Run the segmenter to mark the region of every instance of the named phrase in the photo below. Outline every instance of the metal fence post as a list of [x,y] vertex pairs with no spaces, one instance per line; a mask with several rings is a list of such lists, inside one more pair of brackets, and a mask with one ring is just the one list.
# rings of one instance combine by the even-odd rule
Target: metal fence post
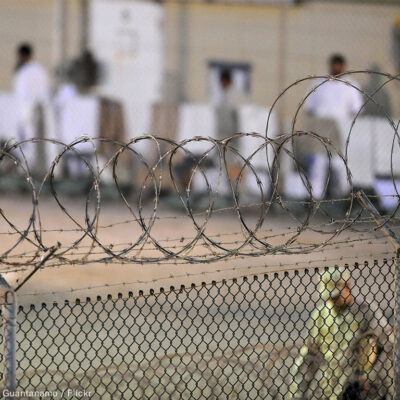
[[388,240],[392,245],[394,247],[396,256],[395,261],[394,286],[395,304],[394,327],[394,384],[396,399],[400,399],[400,240],[384,218],[382,217],[363,191],[361,189],[357,194],[358,199],[363,207],[368,211]]
[[395,309],[395,328],[395,345],[395,376],[394,378],[396,399],[400,399],[400,249],[398,249],[396,255],[396,260],[395,283],[395,302],[396,300]]
[[[4,328],[3,345],[4,350],[3,354],[4,370],[4,390],[13,393],[16,389],[16,336],[17,314],[17,297],[15,292],[0,275],[0,282],[3,293],[3,303],[2,308],[3,324]],[[14,399],[14,395],[5,396],[6,400]]]

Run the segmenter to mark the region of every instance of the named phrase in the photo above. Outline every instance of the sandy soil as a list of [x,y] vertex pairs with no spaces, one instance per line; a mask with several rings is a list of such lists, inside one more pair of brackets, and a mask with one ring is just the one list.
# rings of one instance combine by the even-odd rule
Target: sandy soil
[[[147,294],[151,288],[157,292],[161,287],[166,288],[212,281],[285,269],[308,268],[318,266],[342,265],[393,257],[392,248],[380,233],[364,233],[371,227],[358,226],[357,231],[347,230],[329,241],[329,245],[306,254],[272,254],[258,257],[232,256],[213,263],[190,263],[175,259],[158,263],[147,263],[139,264],[130,262],[92,263],[81,265],[71,265],[67,262],[59,267],[47,267],[37,272],[19,291],[20,304],[66,298],[70,299],[92,297],[98,295],[124,293],[131,291],[136,295],[141,289]],[[69,231],[85,225],[85,199],[62,199],[62,203],[70,213],[70,217],[66,215],[52,198],[42,198],[38,207],[42,231],[42,241],[47,247],[60,242],[64,248],[70,246],[82,236],[82,232]],[[117,251],[136,241],[144,231],[122,202],[102,204],[99,219],[99,226],[115,225],[98,230],[97,238],[106,247]],[[151,230],[152,237],[171,251],[175,251],[195,238],[197,232],[191,219],[182,213],[161,207]],[[230,211],[214,213],[208,222],[204,232],[227,249],[233,249],[245,240],[246,234],[237,216]],[[277,249],[295,235],[300,223],[284,213],[275,211],[267,215],[257,234],[271,245],[272,249]],[[20,230],[27,228],[32,211],[32,203],[28,197],[0,197],[1,208],[9,220]],[[86,237],[79,243],[79,247],[65,254],[65,259],[98,259],[108,255],[97,243],[92,249],[92,241]],[[314,243],[323,243],[333,235],[322,234],[309,229],[301,234],[287,249],[298,252],[298,248]],[[215,254],[219,256],[228,254],[215,246],[204,246],[205,241],[199,238],[194,248],[183,254],[209,258]],[[18,235],[3,234],[13,231],[3,218],[0,222],[0,251],[4,253],[17,242]],[[131,251],[128,256],[136,259],[150,257],[167,258],[150,240],[141,251]],[[10,254],[8,260],[23,260],[17,255],[25,252],[33,252],[37,249],[26,239],[17,245]],[[31,268],[21,272],[7,272],[16,268],[3,265],[4,277],[12,283],[25,277]],[[249,228],[254,229],[261,212],[253,210],[244,214],[244,221]],[[310,223],[319,229],[323,220],[316,216]],[[248,245],[242,251],[252,254],[258,250]],[[150,203],[142,213],[150,217],[152,208]],[[323,228],[332,232],[337,228],[334,224]],[[204,214],[195,217],[200,225],[204,219]],[[93,201],[89,207],[88,215],[93,216]],[[38,241],[30,234],[32,241]]]

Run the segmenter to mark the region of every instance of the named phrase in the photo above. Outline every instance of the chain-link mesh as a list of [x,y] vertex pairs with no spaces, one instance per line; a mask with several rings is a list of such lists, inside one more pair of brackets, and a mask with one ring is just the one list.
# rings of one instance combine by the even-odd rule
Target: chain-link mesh
[[[197,286],[163,289],[156,293],[123,296],[81,300],[71,302],[24,306],[19,307],[17,337],[18,391],[53,391],[63,398],[77,398],[79,393],[85,391],[91,399],[286,399],[299,397],[309,399],[393,399],[393,353],[394,275],[395,261],[385,260],[381,263],[282,272],[242,278]],[[339,305],[343,298],[348,305]]]

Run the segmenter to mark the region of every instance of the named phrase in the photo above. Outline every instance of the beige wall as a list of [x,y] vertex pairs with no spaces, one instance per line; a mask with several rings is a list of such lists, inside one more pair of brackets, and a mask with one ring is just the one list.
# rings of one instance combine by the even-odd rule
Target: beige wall
[[[277,64],[274,60],[278,46],[278,9],[271,7],[255,7],[224,5],[209,5],[196,3],[186,6],[187,29],[185,49],[186,53],[186,71],[185,93],[188,100],[193,101],[203,101],[208,98],[207,73],[207,65],[210,60],[215,60],[239,62],[247,62],[251,64],[253,69],[253,77],[252,98],[256,101],[261,101],[277,91],[276,82],[265,79],[268,74],[276,75]],[[180,57],[180,44],[179,31],[181,6],[176,3],[166,3],[166,19],[165,26],[167,46],[166,66],[168,77],[179,73]]]
[[[181,64],[185,65],[184,93],[188,101],[207,101],[209,97],[208,88],[207,64],[211,60],[246,62],[252,64],[251,101],[269,106],[281,90],[278,79],[279,29],[280,10],[274,6],[192,3],[183,6],[168,0],[165,4],[166,15],[163,27],[165,34],[166,81],[165,90],[174,97],[181,72]],[[312,2],[288,9],[287,71],[286,82],[291,82],[306,75],[326,72],[326,57],[334,51],[342,52],[348,57],[350,69],[366,69],[374,62],[379,63],[384,71],[394,72],[390,51],[390,37],[395,14],[400,16],[400,6]],[[54,46],[55,0],[0,0],[0,90],[7,90],[11,88],[15,47],[20,41],[29,40],[35,45],[38,59],[51,71],[54,67]],[[78,53],[79,39],[79,0],[68,0],[68,54],[71,58]],[[307,85],[303,85],[287,97],[286,104],[287,115],[291,116]],[[400,86],[392,84],[390,90],[396,112],[400,116]],[[180,36],[182,21],[179,16],[184,9],[186,35]],[[180,56],[183,48],[185,57]]]
[[[53,50],[54,42],[54,25],[55,21],[54,16],[54,6],[55,0],[0,0],[0,90],[9,90],[12,85],[13,70],[15,62],[15,50],[17,45],[21,42],[28,41],[34,45],[36,53],[36,58],[51,71],[53,71],[54,65],[54,54]],[[76,55],[78,51],[79,19],[79,15],[78,0],[67,0],[68,6],[68,28],[69,32],[68,39],[68,54],[72,56]]]
[[[166,59],[167,77],[173,80],[179,79],[181,61],[179,52],[183,48],[185,52],[185,98],[190,101],[206,101],[209,96],[207,82],[207,63],[212,60],[248,62],[253,66],[252,77],[251,101],[269,106],[282,89],[279,84],[278,74],[279,36],[278,37],[280,10],[272,6],[230,5],[203,3],[194,3],[182,6],[175,2],[167,2],[166,9],[165,33],[166,37]],[[400,6],[330,3],[306,3],[288,10],[287,64],[286,84],[308,75],[326,72],[326,58],[333,52],[342,52],[347,56],[350,69],[366,69],[376,61],[386,72],[394,72],[390,51],[390,39],[395,14],[400,15]],[[286,101],[287,114],[292,115],[308,84],[293,91]],[[400,86],[392,84],[390,90],[397,114],[400,115]],[[186,33],[183,37],[183,46],[179,35],[181,10],[186,14]],[[358,77],[362,85],[365,78]]]

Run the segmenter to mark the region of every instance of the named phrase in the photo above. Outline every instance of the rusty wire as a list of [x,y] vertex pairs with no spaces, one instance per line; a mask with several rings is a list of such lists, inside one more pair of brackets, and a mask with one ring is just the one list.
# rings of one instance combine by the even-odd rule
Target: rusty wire
[[[82,136],[67,144],[55,139],[31,139],[23,141],[8,141],[0,151],[0,169],[17,174],[32,197],[32,210],[24,227],[18,227],[6,210],[0,208],[0,215],[6,228],[1,228],[0,234],[15,238],[13,243],[1,251],[0,260],[1,271],[16,271],[39,265],[44,254],[57,247],[47,260],[47,266],[74,265],[85,265],[89,263],[209,263],[234,257],[251,257],[288,254],[308,254],[330,246],[346,245],[337,238],[344,232],[352,232],[355,240],[366,240],[361,234],[378,230],[371,218],[363,213],[357,202],[349,162],[349,147],[354,127],[368,101],[376,104],[373,96],[389,83],[398,80],[398,76],[368,71],[355,71],[339,76],[313,76],[296,81],[280,94],[266,115],[266,131],[262,133],[241,132],[220,140],[198,136],[178,142],[151,135],[136,137],[124,143],[109,139]],[[360,91],[366,101],[352,121],[343,147],[339,148],[322,134],[297,128],[298,121],[308,97],[319,87],[332,79]],[[60,170],[72,157],[84,167],[89,184],[85,196],[84,219],[78,219],[63,200],[58,187]],[[322,148],[329,165],[322,196],[316,198],[308,175],[296,152],[296,143],[304,138],[315,142]],[[273,137],[269,134],[271,117],[283,96],[290,95],[291,88],[316,78],[317,82],[303,97],[294,115],[290,130]],[[101,223],[103,179],[106,174],[112,175],[112,187],[123,206],[130,213],[130,218],[108,224]],[[282,195],[281,183],[285,178],[282,163],[283,158],[290,160],[304,187],[308,197],[300,200],[291,200]],[[195,233],[189,237],[170,239],[158,239],[152,231],[158,220],[189,221]],[[41,215],[41,204],[50,198],[55,201],[59,209],[71,225],[48,229]],[[223,214],[237,220],[241,229],[222,238],[220,234],[208,233],[207,228],[213,216]],[[346,193],[338,197],[328,196],[333,159],[337,159],[346,177]],[[123,224],[136,224],[135,239],[130,238],[121,243],[112,243],[101,238],[107,229]],[[348,76],[362,74],[378,74],[386,80],[371,95],[359,89]],[[383,116],[394,131],[390,159],[391,178],[395,193],[389,195],[399,199],[399,194],[393,167],[395,154],[399,148],[398,123],[387,115]],[[44,170],[36,167],[37,162],[29,154],[35,146],[44,146],[56,156],[49,161]],[[266,226],[270,217],[277,208],[288,216],[291,224],[279,232]],[[242,201],[245,181],[250,177],[255,180],[259,191],[256,201],[248,203]],[[169,214],[164,204],[163,192],[166,181],[174,198],[179,201],[181,212]],[[120,172],[135,171],[135,198],[126,194]],[[205,188],[206,205],[199,210],[193,206],[196,194],[196,183],[200,180]],[[386,223],[398,224],[397,212],[400,205],[383,217]],[[318,233],[320,239],[308,244],[300,239],[304,232]],[[339,204],[342,208],[341,216],[332,215],[326,205]],[[265,161],[263,177],[253,161],[261,155]],[[178,168],[184,158],[190,162],[183,180]],[[222,196],[229,197],[229,206],[218,207],[218,199]],[[70,242],[62,236],[72,232],[79,236]],[[293,211],[293,203],[301,208],[301,212]],[[234,163],[237,171],[232,175],[231,168]],[[215,173],[210,177],[210,164]],[[53,240],[52,234],[57,233],[57,240]],[[29,245],[30,250],[25,250],[24,245]]]

